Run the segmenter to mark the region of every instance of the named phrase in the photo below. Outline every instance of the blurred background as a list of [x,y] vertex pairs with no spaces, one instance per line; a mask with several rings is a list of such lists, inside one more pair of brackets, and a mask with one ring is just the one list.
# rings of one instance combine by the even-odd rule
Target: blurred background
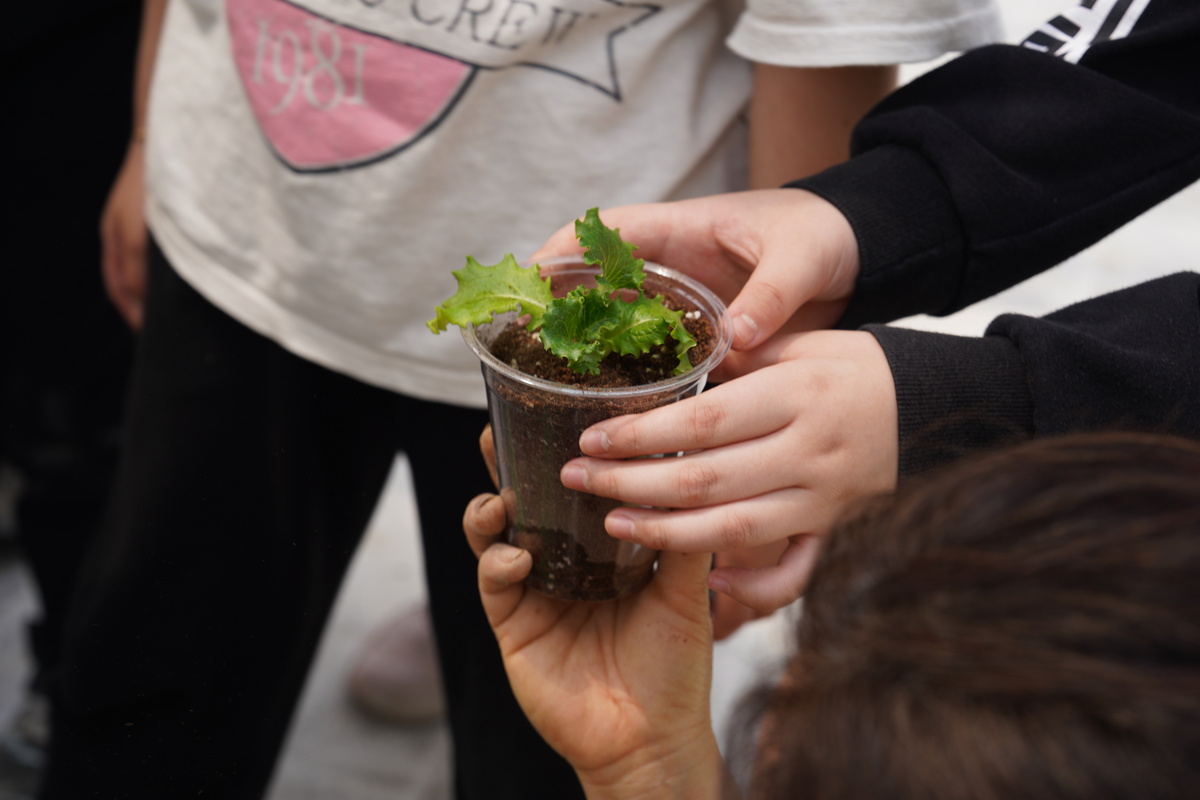
[[[401,726],[374,722],[355,710],[346,699],[346,673],[365,636],[392,611],[423,596],[420,549],[406,463],[399,461],[354,563],[328,629],[271,792],[269,800],[376,800],[441,800],[449,797],[448,737],[442,723]],[[948,318],[913,317],[898,324],[963,335],[979,335],[996,315],[1008,312],[1040,315],[1088,297],[1179,270],[1200,268],[1200,186],[1193,186],[1065,264]],[[30,578],[12,540],[13,501],[20,488],[20,475],[0,467],[0,731],[8,726],[21,701],[30,670],[26,625],[38,612]],[[718,733],[726,729],[732,709],[747,687],[769,676],[784,654],[787,627],[799,609],[790,609],[746,627],[717,647],[713,707]],[[1000,0],[1009,41],[1017,42],[1069,3]],[[907,81],[939,63],[905,66],[901,76]]]

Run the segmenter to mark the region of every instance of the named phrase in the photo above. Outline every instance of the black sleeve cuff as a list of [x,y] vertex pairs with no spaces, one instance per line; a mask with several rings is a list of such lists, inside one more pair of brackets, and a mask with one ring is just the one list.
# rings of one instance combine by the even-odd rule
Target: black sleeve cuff
[[970,454],[1033,438],[1033,404],[1024,363],[1012,341],[999,336],[963,337],[871,324],[864,328],[875,336],[885,353],[894,379],[898,408],[900,457],[899,472],[901,478],[937,467]]
[[966,248],[962,227],[946,187],[932,165],[915,150],[902,146],[888,145],[873,148],[844,163],[785,186],[811,191],[837,207],[850,222],[859,246],[860,272],[851,302],[837,327],[853,329],[868,323],[885,322],[918,313],[947,313],[958,290]]

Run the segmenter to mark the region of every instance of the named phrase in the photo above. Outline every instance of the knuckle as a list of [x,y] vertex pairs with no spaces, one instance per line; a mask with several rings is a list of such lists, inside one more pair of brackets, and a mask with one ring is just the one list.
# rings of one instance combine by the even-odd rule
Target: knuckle
[[622,453],[639,453],[643,437],[640,431],[640,426],[636,423],[639,418],[627,419],[618,418],[605,423],[601,430],[608,437],[610,450]]
[[699,403],[687,418],[689,433],[695,442],[700,444],[714,440],[726,424],[728,416],[725,406],[715,403]]
[[634,514],[631,522],[631,526],[626,537],[628,541],[640,546],[655,550],[666,549],[669,536],[666,530],[667,525],[653,514]]
[[585,489],[587,493],[609,498],[624,500],[630,502],[636,499],[631,500],[627,495],[637,490],[638,486],[636,479],[627,476],[621,468],[621,463],[612,464],[601,461],[588,465],[585,474]]
[[686,462],[680,476],[678,488],[681,504],[686,507],[695,507],[707,505],[719,481],[718,473],[710,466],[700,461]]
[[640,544],[652,550],[662,550],[669,549],[670,538],[664,526],[656,522],[647,520],[641,522],[635,527],[636,535],[635,540]]
[[727,516],[722,532],[723,546],[728,550],[742,550],[753,546],[756,542],[759,529],[755,519],[751,515],[744,513],[732,512]]
[[583,491],[605,497],[613,497],[619,491],[620,485],[619,477],[606,468],[603,464],[595,466],[588,465],[583,472]]
[[757,301],[769,314],[776,315],[782,314],[786,307],[785,293],[771,281],[762,281],[757,286]]

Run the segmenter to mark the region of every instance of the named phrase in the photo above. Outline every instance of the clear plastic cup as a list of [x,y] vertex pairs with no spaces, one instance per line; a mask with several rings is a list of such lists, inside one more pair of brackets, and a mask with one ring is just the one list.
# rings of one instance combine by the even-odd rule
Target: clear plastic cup
[[[604,528],[604,517],[621,502],[565,488],[558,477],[565,462],[581,455],[577,442],[583,430],[600,421],[620,415],[642,412],[698,394],[703,388],[708,374],[725,356],[733,338],[731,325],[723,302],[699,282],[668,267],[647,263],[644,291],[650,295],[666,293],[708,317],[714,334],[709,352],[686,373],[649,384],[625,388],[586,389],[536,378],[498,360],[489,349],[503,330],[517,323],[516,313],[498,315],[492,323],[463,328],[464,339],[480,359],[486,383],[501,493],[509,509],[508,542],[531,552],[534,564],[526,584],[543,594],[570,601],[603,601],[623,596],[644,587],[653,574],[657,551],[609,537]],[[597,268],[572,257],[542,264],[542,274],[551,278],[556,297],[581,284],[593,286]]]

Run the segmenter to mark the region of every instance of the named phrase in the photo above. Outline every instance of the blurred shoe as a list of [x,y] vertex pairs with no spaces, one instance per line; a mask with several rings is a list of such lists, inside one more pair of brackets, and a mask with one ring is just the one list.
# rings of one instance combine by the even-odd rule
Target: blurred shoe
[[33,769],[21,763],[15,759],[4,749],[0,749],[0,800],[33,800],[36,796],[41,773],[40,769]]
[[357,707],[376,719],[399,723],[428,723],[439,719],[446,713],[438,661],[428,609],[424,602],[407,608],[377,628],[369,635],[351,668],[348,681],[349,694]]
[[9,727],[0,736],[0,800],[31,800],[35,797],[45,759],[49,736],[49,709],[47,700],[39,693],[30,693],[26,697]]

